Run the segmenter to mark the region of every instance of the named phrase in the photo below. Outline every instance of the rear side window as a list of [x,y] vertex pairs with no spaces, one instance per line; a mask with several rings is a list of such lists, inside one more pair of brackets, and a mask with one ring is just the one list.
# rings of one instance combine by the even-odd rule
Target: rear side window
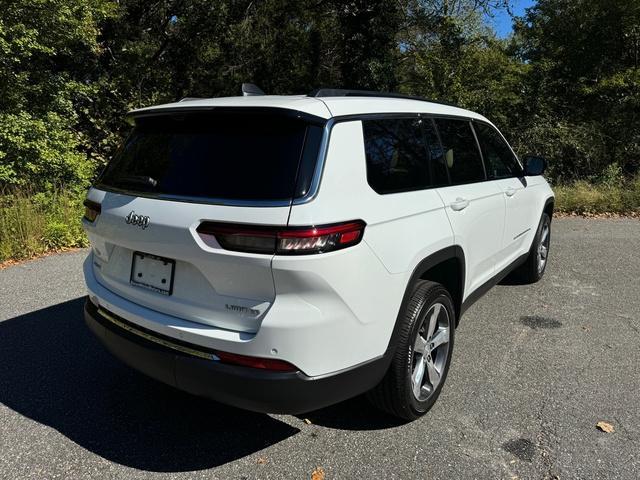
[[518,176],[522,175],[522,169],[513,153],[496,129],[489,125],[482,123],[474,123],[474,127],[476,132],[483,156],[487,173],[489,179],[497,179]]
[[446,172],[442,153],[431,121],[416,118],[362,120],[363,127],[368,183],[375,191],[381,194],[418,190],[447,183]]
[[461,184],[477,182],[485,180],[485,174],[481,156],[469,121],[464,120],[444,119],[435,120],[440,136],[445,156],[445,160],[448,166],[452,184]]
[[[321,135],[321,127],[309,124],[302,120],[276,113],[203,113],[196,112],[177,115],[163,115],[137,119],[136,126],[124,145],[97,182],[97,186],[141,194],[236,200],[290,200],[307,192],[317,157]],[[296,186],[299,171],[304,173],[302,182]],[[313,165],[301,167],[302,158]]]

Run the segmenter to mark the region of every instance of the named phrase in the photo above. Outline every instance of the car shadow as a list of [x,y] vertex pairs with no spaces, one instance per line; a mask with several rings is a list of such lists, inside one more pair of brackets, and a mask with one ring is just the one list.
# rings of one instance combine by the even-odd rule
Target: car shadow
[[313,424],[340,430],[365,431],[381,430],[398,427],[404,425],[409,422],[400,419],[375,408],[367,400],[364,395],[362,395],[328,407],[296,416],[303,421],[307,421]]
[[527,285],[528,283],[519,272],[515,271],[510,273],[497,284],[504,286],[520,286]]
[[300,430],[269,416],[240,410],[187,394],[143,376],[114,359],[91,334],[84,323],[82,313],[84,297],[73,300],[0,322],[0,402],[22,415],[54,428],[79,445],[111,461],[137,469],[161,472],[194,471],[213,467],[247,456],[296,434]]

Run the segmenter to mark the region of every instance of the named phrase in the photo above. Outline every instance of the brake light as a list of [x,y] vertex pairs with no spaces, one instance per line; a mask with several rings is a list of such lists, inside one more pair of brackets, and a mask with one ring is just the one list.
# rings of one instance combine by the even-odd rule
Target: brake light
[[214,236],[216,240],[224,249],[243,252],[286,255],[295,255],[324,253],[341,249],[356,245],[361,241],[366,223],[360,220],[321,226],[301,227],[281,227],[246,225],[211,222],[204,222],[198,226],[197,232],[206,243],[208,236]]
[[87,199],[86,199],[83,204],[85,207],[85,211],[84,218],[90,222],[94,222],[101,212],[101,206],[100,204]]

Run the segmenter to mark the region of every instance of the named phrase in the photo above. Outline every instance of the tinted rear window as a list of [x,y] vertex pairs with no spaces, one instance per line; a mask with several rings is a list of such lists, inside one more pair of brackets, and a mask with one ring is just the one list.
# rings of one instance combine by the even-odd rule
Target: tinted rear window
[[388,119],[363,120],[363,127],[368,183],[375,191],[381,194],[417,190],[442,185],[448,182],[442,153],[431,119],[407,118]]
[[469,121],[464,120],[442,119],[437,119],[436,122],[445,154],[446,162],[449,168],[449,172],[452,184],[462,184],[482,181],[485,180],[485,175],[481,155]]
[[[305,194],[308,190],[319,147],[321,127],[284,114],[229,113],[225,114],[189,113],[180,115],[164,115],[138,119],[136,126],[124,145],[97,182],[97,186],[141,194],[186,196],[200,198],[238,200],[288,200]],[[301,159],[313,165],[301,165]],[[299,171],[302,177],[297,185]]]

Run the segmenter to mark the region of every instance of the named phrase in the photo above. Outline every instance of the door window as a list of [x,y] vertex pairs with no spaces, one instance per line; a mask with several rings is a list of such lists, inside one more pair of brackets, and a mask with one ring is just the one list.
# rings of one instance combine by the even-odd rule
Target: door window
[[446,163],[449,169],[452,184],[461,184],[477,182],[485,180],[485,174],[481,156],[469,121],[465,120],[447,119],[436,119],[435,122],[439,131]]
[[522,175],[522,169],[515,156],[507,144],[495,128],[487,124],[481,123],[474,123],[474,127],[476,132],[483,156],[487,173],[488,179],[495,179],[508,178]]

